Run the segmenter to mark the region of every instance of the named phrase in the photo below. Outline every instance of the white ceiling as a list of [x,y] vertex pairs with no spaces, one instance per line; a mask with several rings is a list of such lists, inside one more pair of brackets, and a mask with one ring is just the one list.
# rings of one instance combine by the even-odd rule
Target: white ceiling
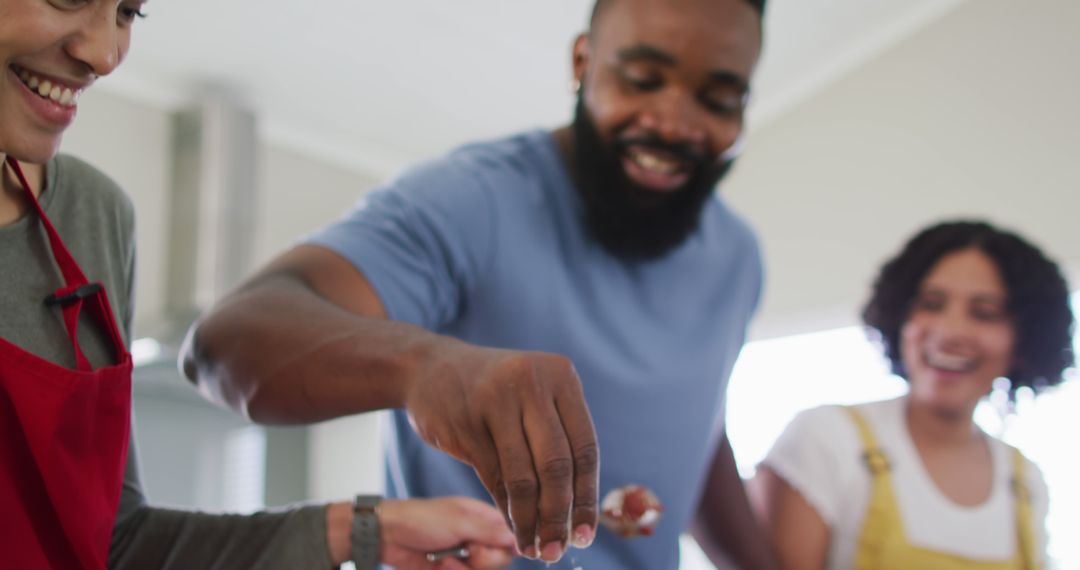
[[[559,125],[569,118],[573,103],[569,92],[569,51],[572,39],[584,27],[592,0],[322,0],[316,3],[255,0],[150,0],[146,10],[151,17],[138,23],[129,62],[101,84],[103,88],[164,109],[182,106],[207,89],[225,92],[255,109],[268,139],[383,176],[418,158],[434,155],[462,142],[530,127]],[[964,0],[769,0],[765,56],[755,82],[751,126],[760,125],[960,4]]]

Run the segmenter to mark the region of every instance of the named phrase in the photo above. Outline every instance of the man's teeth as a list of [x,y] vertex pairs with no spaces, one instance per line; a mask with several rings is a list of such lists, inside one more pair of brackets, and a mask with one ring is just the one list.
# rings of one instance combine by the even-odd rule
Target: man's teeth
[[632,160],[638,165],[645,169],[663,174],[673,174],[679,170],[679,166],[676,162],[664,159],[650,153],[643,151],[632,151],[631,156]]
[[962,372],[971,368],[973,364],[973,360],[969,358],[957,356],[941,354],[928,354],[926,358],[927,362],[933,367],[950,371]]
[[34,91],[40,96],[51,100],[63,106],[74,106],[77,102],[79,95],[81,91],[62,86],[58,84],[54,84],[49,80],[43,80],[22,69],[19,73],[19,77],[30,89]]

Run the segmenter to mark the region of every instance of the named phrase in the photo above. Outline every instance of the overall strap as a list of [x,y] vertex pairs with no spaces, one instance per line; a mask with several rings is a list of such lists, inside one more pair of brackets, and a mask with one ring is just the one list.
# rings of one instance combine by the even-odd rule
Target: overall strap
[[1037,570],[1038,566],[1035,558],[1035,548],[1033,532],[1033,520],[1030,490],[1026,482],[1025,471],[1025,458],[1018,448],[1009,446],[1013,457],[1013,478],[1011,482],[1014,498],[1016,517],[1018,545],[1018,551],[1022,567],[1026,570]]
[[883,546],[889,532],[895,532],[893,521],[897,515],[891,480],[891,468],[887,458],[881,449],[868,422],[852,405],[843,407],[855,423],[863,446],[862,458],[872,478],[872,489],[862,527],[854,566],[859,570],[872,570],[880,567]]

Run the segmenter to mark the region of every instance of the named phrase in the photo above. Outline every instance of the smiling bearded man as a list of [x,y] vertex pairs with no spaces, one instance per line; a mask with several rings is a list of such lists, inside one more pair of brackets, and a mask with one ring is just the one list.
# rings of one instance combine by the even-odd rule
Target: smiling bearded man
[[[386,407],[394,408],[386,478],[391,496],[470,495],[492,499],[508,518],[524,560],[514,561],[514,570],[558,562],[561,568],[677,570],[680,536],[690,529],[718,564],[725,554],[741,568],[770,568],[770,551],[753,518],[723,429],[727,382],[761,293],[761,256],[754,233],[712,190],[731,164],[762,39],[762,0],[604,0],[596,6],[590,29],[575,40],[570,57],[580,100],[571,125],[473,144],[410,170],[365,198],[351,213],[286,253],[197,324],[186,351],[185,371],[206,395],[260,422],[309,422]],[[597,526],[599,494],[634,482],[650,489],[665,507],[651,537],[628,540]]]

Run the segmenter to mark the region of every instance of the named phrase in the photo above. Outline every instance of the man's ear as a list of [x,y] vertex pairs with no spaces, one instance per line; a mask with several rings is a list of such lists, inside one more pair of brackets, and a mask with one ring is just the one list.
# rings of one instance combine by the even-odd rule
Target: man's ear
[[572,49],[572,62],[573,84],[576,92],[580,88],[580,85],[584,78],[587,69],[591,54],[591,49],[588,34],[582,33],[575,38]]

